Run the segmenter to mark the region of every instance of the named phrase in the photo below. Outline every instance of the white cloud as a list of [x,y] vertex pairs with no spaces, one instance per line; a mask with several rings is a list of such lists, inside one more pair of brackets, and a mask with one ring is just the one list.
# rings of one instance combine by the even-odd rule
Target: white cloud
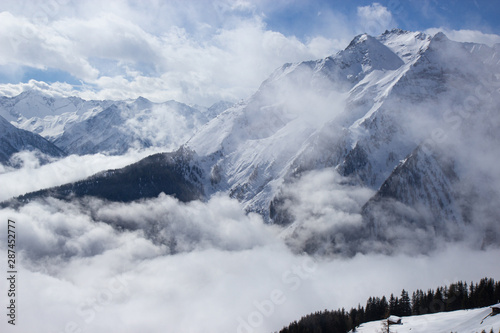
[[2,185],[2,190],[0,193],[0,202],[26,193],[42,189],[61,185],[67,183],[83,179],[104,170],[120,168],[135,162],[155,152],[160,152],[160,149],[144,150],[139,152],[130,150],[127,154],[120,156],[109,156],[101,154],[89,155],[82,156],[72,155],[41,166],[35,153],[26,151],[15,154],[12,158],[24,167],[17,169],[9,168],[3,166],[0,175],[0,182]]
[[55,97],[65,97],[78,95],[78,92],[74,90],[72,85],[65,83],[57,82],[50,84],[45,82],[33,80],[29,80],[27,83],[11,84],[0,84],[0,95],[10,97],[16,96],[25,91],[32,90],[36,90],[43,91],[47,95]]
[[[135,98],[141,95],[155,101],[173,99],[183,102],[207,105],[222,99],[235,100],[249,97],[272,71],[284,63],[321,58],[330,55],[344,45],[338,42],[346,36],[337,36],[331,39],[321,37],[322,46],[314,36],[308,44],[292,36],[286,36],[278,32],[267,29],[260,14],[256,14],[254,6],[248,1],[220,1],[213,4],[208,3],[156,4],[151,7],[127,4],[120,1],[105,3],[94,1],[95,9],[88,3],[65,3],[56,6],[56,10],[39,10],[46,18],[39,19],[13,4],[3,6],[7,11],[1,13],[0,28],[0,40],[5,45],[13,45],[0,55],[0,65],[16,66],[20,70],[25,66],[41,69],[53,68],[65,71],[88,84],[71,92],[84,98],[107,99]],[[158,18],[154,26],[151,16]],[[3,84],[1,90],[7,89]]]
[[357,12],[359,24],[362,31],[371,35],[377,35],[384,31],[395,27],[395,22],[391,13],[386,7],[380,4],[375,2],[370,5],[366,6],[361,6],[357,8]]
[[75,76],[85,80],[90,80],[95,79],[98,75],[98,71],[89,64],[88,60],[84,56],[73,52],[73,42],[67,38],[59,31],[55,30],[48,26],[35,25],[22,17],[17,17],[7,12],[0,12],[0,42],[5,46],[0,56],[0,65],[7,65],[28,66],[40,69],[55,68],[66,71]]
[[[85,331],[100,332],[116,331],[181,332],[236,332],[240,325],[250,325],[257,332],[273,332],[306,314],[319,310],[364,305],[368,297],[397,294],[404,288],[408,290],[434,288],[457,280],[476,281],[485,276],[497,277],[500,273],[497,263],[500,250],[474,251],[460,245],[448,246],[428,256],[408,256],[358,255],[350,259],[315,259],[291,253],[276,236],[274,229],[266,225],[255,215],[246,215],[237,200],[217,196],[206,203],[196,202],[184,204],[165,196],[139,203],[110,205],[98,200],[68,203],[52,199],[44,204],[34,202],[17,210],[5,209],[0,211],[0,220],[13,219],[17,222],[19,270],[19,321],[16,330],[65,332],[72,324]],[[169,247],[147,232],[148,227],[155,226],[156,234],[163,235],[167,232],[176,237],[180,253],[169,255]],[[140,226],[137,230],[117,230],[111,227],[117,218],[131,227]],[[3,321],[0,326],[4,332],[15,332]],[[6,291],[6,279],[1,279],[0,288]],[[278,292],[280,302],[270,302]],[[5,248],[1,247],[0,254],[5,257]]]
[[[290,213],[294,223],[283,231],[282,236],[290,247],[297,252],[305,251],[324,255],[341,254],[351,255],[358,251],[364,251],[359,244],[353,245],[357,237],[362,237],[360,231],[364,227],[360,208],[374,195],[374,191],[368,188],[352,185],[347,178],[341,177],[335,169],[323,169],[325,170],[307,172],[298,180],[284,186],[281,195],[286,200],[283,207]],[[353,246],[359,246],[359,248],[353,251]]]
[[425,30],[425,33],[433,35],[439,32],[443,32],[449,39],[460,42],[469,42],[480,43],[485,44],[491,46],[497,43],[500,43],[500,36],[495,34],[490,34],[484,33],[480,31],[474,30],[465,30],[467,29],[455,30],[441,27],[439,28],[432,28]]
[[[276,234],[276,229],[264,224],[259,216],[246,213],[237,201],[219,195],[204,202],[182,203],[163,195],[158,198],[126,204],[90,200],[67,203],[51,199],[43,203],[34,202],[17,210],[0,209],[0,222],[12,217],[19,224],[19,325],[13,328],[0,321],[1,331],[75,331],[72,327],[94,332],[165,332],[235,332],[242,321],[262,318],[255,331],[272,332],[308,313],[328,308],[349,307],[364,303],[368,297],[400,293],[400,289],[431,288],[458,280],[477,280],[484,276],[498,277],[500,269],[498,265],[499,249],[477,251],[465,246],[444,244],[428,256],[359,254],[349,259],[324,258],[314,261],[306,256],[293,254]],[[177,99],[203,103],[214,99],[247,97],[270,71],[284,62],[319,57],[338,46],[338,42],[317,37],[306,43],[266,28],[260,17],[254,16],[220,26],[216,23],[227,12],[237,11],[251,13],[255,10],[249,2],[218,2],[221,17],[199,22],[199,27],[179,28],[183,20],[191,21],[200,14],[195,10],[186,12],[186,17],[174,17],[177,12],[160,9],[155,15],[165,15],[164,20],[150,19],[142,6],[135,12],[123,2],[92,1],[98,9],[107,9],[98,16],[90,5],[79,7],[62,6],[37,23],[41,27],[31,39],[18,45],[22,51],[40,47],[42,59],[28,52],[19,57],[9,51],[2,54],[4,62],[41,67],[58,65],[76,75],[87,70],[92,87],[78,92],[68,85],[58,83],[51,85],[34,81],[20,85],[1,85],[2,92],[12,95],[32,87],[63,95],[75,93],[87,98],[127,98],[142,95],[154,100]],[[367,189],[349,186],[333,169],[309,173],[289,188],[298,200],[292,211],[298,219],[307,222],[303,237],[320,234],[334,237],[337,230],[345,225],[360,225],[360,208],[373,193]],[[103,169],[120,167],[135,161],[148,153],[133,153],[120,157],[96,156],[69,157],[41,167],[30,153],[16,155],[25,164],[21,170],[3,169],[0,178],[2,199],[83,178]],[[385,29],[392,19],[391,12],[375,3],[359,9],[359,17],[367,20],[369,29]],[[19,14],[4,14],[6,31],[34,27],[34,23]],[[315,100],[314,109],[331,110],[332,103],[316,99],[316,94],[300,93],[301,101]],[[283,302],[269,306],[274,290],[281,293]],[[106,58],[119,68],[117,74],[106,66]],[[84,8],[79,17],[70,13],[73,8]],[[0,245],[0,257],[6,257],[4,241]],[[6,280],[1,279],[0,290],[6,290]],[[493,159],[483,166],[496,167]],[[60,53],[56,59],[49,59],[53,53]],[[156,75],[142,73],[146,68]],[[291,99],[296,108],[299,102]]]

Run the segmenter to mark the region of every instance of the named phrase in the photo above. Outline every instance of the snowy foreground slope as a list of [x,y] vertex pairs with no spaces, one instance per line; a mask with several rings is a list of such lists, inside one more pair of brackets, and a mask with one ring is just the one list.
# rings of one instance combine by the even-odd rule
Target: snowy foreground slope
[[[407,333],[476,333],[480,333],[484,330],[489,333],[491,329],[496,333],[500,330],[500,315],[490,316],[491,310],[490,306],[483,308],[468,310],[461,310],[450,312],[446,312],[416,316],[402,317],[402,325],[390,325],[390,332]],[[356,332],[363,333],[378,333],[382,332],[382,321],[375,321],[362,324],[356,330]]]

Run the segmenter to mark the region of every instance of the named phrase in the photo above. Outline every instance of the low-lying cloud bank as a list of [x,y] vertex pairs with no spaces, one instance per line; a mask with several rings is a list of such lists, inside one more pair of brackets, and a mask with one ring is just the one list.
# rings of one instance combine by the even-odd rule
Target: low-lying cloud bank
[[[268,332],[276,330],[305,314],[327,308],[349,307],[364,303],[369,296],[394,293],[399,294],[401,289],[430,288],[458,280],[477,280],[484,276],[499,278],[500,270],[497,264],[500,250],[492,247],[486,251],[471,250],[462,244],[445,244],[429,255],[401,255],[359,254],[351,258],[325,259],[293,253],[278,235],[276,227],[264,224],[260,216],[246,213],[237,201],[223,196],[216,196],[205,203],[197,201],[185,204],[171,197],[161,195],[157,198],[129,204],[109,203],[94,199],[85,199],[68,203],[52,199],[28,204],[18,210],[4,209],[0,211],[0,220],[14,219],[16,223],[19,280],[18,285],[18,325],[13,329],[2,322],[2,332],[32,331],[65,332],[77,331],[106,332],[110,331],[131,332],[145,331],[152,332]],[[352,192],[352,198],[363,197],[363,193]],[[7,248],[2,244],[0,251],[5,258]],[[1,281],[0,288],[6,290],[6,281]],[[350,199],[345,199],[347,207]]]

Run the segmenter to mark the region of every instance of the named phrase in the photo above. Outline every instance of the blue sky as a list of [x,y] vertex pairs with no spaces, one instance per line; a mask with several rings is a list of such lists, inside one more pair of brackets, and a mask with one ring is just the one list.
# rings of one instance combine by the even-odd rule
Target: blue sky
[[[442,1],[430,0],[389,0],[376,2],[387,8],[391,13],[398,27],[405,30],[424,30],[435,27],[442,27],[450,29],[464,29],[479,30],[486,33],[500,34],[500,1],[494,0],[463,0],[459,1],[455,0]],[[311,0],[309,1],[295,1],[287,5],[268,12],[266,22],[269,28],[288,34],[292,34],[302,37],[323,31],[322,27],[327,25],[318,13],[333,11],[341,13],[349,20],[356,20],[357,8],[372,5],[374,1],[339,1]]]
[[323,58],[344,48],[355,35],[365,32],[376,36],[386,29],[398,27],[407,30],[418,30],[432,34],[442,29],[451,39],[492,44],[500,41],[500,1],[473,0],[469,1],[403,0],[372,1],[278,0],[249,0],[183,1],[72,0],[30,1],[1,0],[0,5],[0,43],[5,46],[0,52],[0,94],[12,96],[28,89],[42,89],[64,95],[78,95],[87,99],[121,99],[142,96],[157,101],[173,99],[183,102],[208,105],[221,99],[235,101],[249,97],[272,71],[284,63]]

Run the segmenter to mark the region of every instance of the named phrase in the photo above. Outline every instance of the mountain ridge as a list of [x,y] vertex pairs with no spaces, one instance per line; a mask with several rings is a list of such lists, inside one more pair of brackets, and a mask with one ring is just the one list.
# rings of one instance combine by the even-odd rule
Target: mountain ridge
[[0,115],[0,163],[9,165],[11,157],[15,154],[26,150],[38,152],[42,154],[40,157],[42,161],[47,159],[42,155],[45,155],[56,158],[65,156],[65,153],[60,149],[42,137],[31,132],[17,128],[11,124],[4,118]]
[[[376,194],[358,210],[364,222],[348,231],[333,224],[322,226],[327,233],[347,236],[352,245],[345,253],[354,253],[363,247],[363,242],[380,242],[383,249],[395,239],[411,242],[411,232],[422,230],[421,239],[437,235],[446,239],[460,239],[474,224],[475,215],[468,211],[474,207],[473,191],[463,182],[476,170],[459,148],[468,148],[472,142],[463,135],[480,136],[479,142],[493,147],[500,141],[494,130],[494,124],[500,123],[494,108],[500,101],[499,92],[488,81],[498,64],[494,61],[495,49],[479,44],[453,42],[440,32],[433,36],[396,29],[375,37],[364,34],[356,36],[346,49],[324,59],[284,65],[275,71],[248,100],[228,108],[203,125],[184,145],[187,150],[196,152],[194,159],[200,172],[199,182],[203,184],[203,197],[207,198],[221,191],[239,200],[247,211],[259,212],[267,222],[291,226],[287,237],[295,238],[299,232],[310,231],[311,239],[317,236],[315,229],[290,214],[289,200],[282,196],[283,190],[307,173],[315,170],[334,169],[348,186],[371,189]],[[494,236],[500,232],[492,223],[496,212],[495,207],[485,207],[491,215],[481,228],[493,228]],[[335,241],[331,240],[321,252],[336,251]],[[481,130],[486,128],[491,137],[484,138]],[[380,224],[379,214],[387,218]],[[399,228],[399,233],[386,236]],[[314,247],[309,247],[309,251],[319,251]],[[476,94],[479,86],[482,95]]]
[[12,124],[19,128],[41,135],[67,153],[80,155],[100,153],[119,155],[130,149],[161,147],[166,151],[171,151],[176,149],[192,136],[199,127],[232,105],[232,103],[220,101],[209,107],[191,106],[174,101],[168,101],[161,103],[154,103],[142,97],[132,100],[121,101],[103,100],[84,100],[78,97],[56,97],[44,92],[32,89],[24,92],[14,97],[1,97],[0,102],[0,114],[8,118]]

